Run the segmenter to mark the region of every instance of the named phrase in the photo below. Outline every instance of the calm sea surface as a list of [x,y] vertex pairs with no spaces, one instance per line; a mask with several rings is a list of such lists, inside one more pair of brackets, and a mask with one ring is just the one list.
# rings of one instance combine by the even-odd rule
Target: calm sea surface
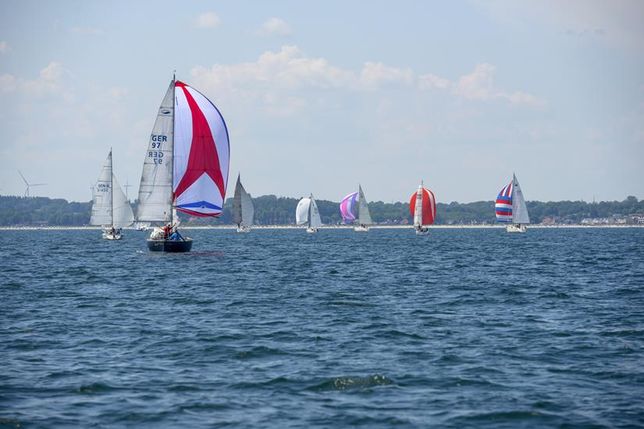
[[439,229],[419,238],[410,230],[373,230],[363,235],[347,230],[323,230],[312,236],[301,230],[256,230],[247,235],[224,230],[187,231],[195,240],[192,253],[177,255],[148,253],[143,232],[129,231],[121,242],[103,241],[99,231],[0,231],[0,427],[335,427],[528,427],[644,427],[644,229],[532,229],[523,235],[509,235],[498,229]]

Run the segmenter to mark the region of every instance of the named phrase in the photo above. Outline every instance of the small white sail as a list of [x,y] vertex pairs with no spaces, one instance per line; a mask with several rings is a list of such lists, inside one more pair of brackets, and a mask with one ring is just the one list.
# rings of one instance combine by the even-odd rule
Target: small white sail
[[98,226],[107,226],[112,224],[112,153],[111,150],[102,168],[96,184],[93,190],[93,202],[91,212],[90,224]]
[[309,221],[309,210],[311,203],[311,199],[306,197],[300,200],[296,208],[296,225],[307,225]]
[[316,203],[312,195],[310,197],[309,224],[308,226],[312,228],[319,228],[322,224],[318,208]]
[[174,107],[174,91],[175,83],[173,79],[166,93],[160,106],[150,139],[144,162],[139,191],[139,203],[137,213],[137,221],[152,222],[168,222],[171,218],[170,208],[173,202],[172,172],[174,135],[173,125]]
[[236,184],[233,202],[233,222],[238,225],[248,227],[252,226],[254,217],[254,208],[251,197],[245,190],[240,180],[240,176],[238,176]]
[[515,224],[529,224],[530,222],[528,211],[522,191],[518,181],[515,175],[513,175],[512,207],[512,222]]
[[113,193],[112,206],[113,216],[112,225],[116,228],[121,228],[129,226],[133,223],[134,217],[132,209],[128,201],[115,176],[112,176],[113,188]]
[[373,223],[370,214],[368,207],[368,204],[362,189],[360,185],[359,186],[358,209],[358,224],[363,225],[370,225]]

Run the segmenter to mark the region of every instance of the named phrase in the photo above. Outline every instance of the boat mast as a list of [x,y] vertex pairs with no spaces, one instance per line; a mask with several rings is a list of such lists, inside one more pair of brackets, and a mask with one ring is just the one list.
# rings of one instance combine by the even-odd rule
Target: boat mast
[[307,217],[308,223],[308,228],[311,228],[311,212],[313,200],[313,197],[311,193],[310,196],[310,200],[309,204]]
[[113,165],[112,146],[110,149],[110,181],[111,203],[111,227],[114,228],[114,199],[113,172]]
[[174,70],[172,84],[173,82],[173,96],[172,121],[172,125],[173,129],[172,134],[171,155],[172,160],[171,165],[171,185],[171,193],[170,218],[170,223],[171,229],[174,224],[174,147],[175,125],[175,121],[176,81],[176,70]]
[[[357,220],[359,225],[360,223],[360,217],[361,211],[360,207],[361,191],[361,187],[359,183],[358,198],[356,199],[357,205],[357,209],[356,211],[357,215]],[[354,223],[355,225],[355,221],[354,219]]]
[[512,190],[510,196],[512,203],[512,223],[515,224],[514,219],[515,216],[514,203],[516,184],[516,176],[514,172],[513,171],[512,186]]

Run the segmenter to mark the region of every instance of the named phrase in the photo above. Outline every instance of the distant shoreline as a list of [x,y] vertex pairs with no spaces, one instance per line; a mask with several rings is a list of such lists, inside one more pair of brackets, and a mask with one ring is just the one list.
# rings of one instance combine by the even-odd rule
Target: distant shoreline
[[[35,230],[39,231],[92,230],[101,230],[101,227],[91,226],[2,226],[0,231],[23,231]],[[584,225],[580,224],[560,225],[546,225],[537,224],[528,226],[529,229],[553,229],[576,228],[643,228],[644,225]],[[505,225],[434,225],[429,227],[430,229],[500,229],[505,228]],[[222,225],[220,226],[181,226],[180,229],[185,230],[235,230],[237,226],[231,225]],[[271,230],[294,229],[304,229],[304,227],[289,225],[258,225],[251,228],[254,230]],[[372,225],[369,229],[412,229],[413,225]],[[354,226],[332,225],[325,225],[319,229],[345,229],[350,230]],[[136,230],[133,228],[122,228],[126,230]]]

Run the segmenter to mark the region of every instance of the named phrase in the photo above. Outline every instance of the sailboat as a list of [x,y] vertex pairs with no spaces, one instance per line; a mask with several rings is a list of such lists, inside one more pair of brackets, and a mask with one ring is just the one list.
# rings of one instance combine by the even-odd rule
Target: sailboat
[[410,213],[413,217],[413,223],[416,234],[420,235],[428,233],[428,226],[434,223],[436,212],[436,202],[434,194],[432,191],[424,187],[422,180],[421,183],[415,193],[411,195],[409,205],[410,209]]
[[120,240],[122,237],[121,229],[132,224],[134,220],[133,211],[127,199],[113,173],[112,151],[111,149],[102,168],[96,184],[93,188],[93,201],[91,213],[90,224],[103,226],[103,238],[109,240]]
[[174,210],[196,217],[216,217],[221,215],[227,185],[230,153],[228,132],[222,115],[212,102],[197,90],[173,77],[160,106],[150,138],[145,157],[139,190],[138,222],[151,222],[164,226],[154,228],[147,242],[150,251],[189,252],[192,246],[192,239],[181,235],[178,230],[178,218]]
[[318,208],[312,194],[308,197],[302,198],[298,203],[296,210],[296,225],[307,225],[306,233],[316,233],[322,224]]
[[369,229],[369,225],[373,224],[370,214],[366,198],[360,185],[358,191],[345,196],[341,201],[340,208],[341,215],[345,223],[357,223],[354,227],[354,231],[359,232],[367,232]]
[[238,175],[233,200],[233,221],[237,226],[237,232],[244,233],[250,232],[251,227],[253,223],[254,213],[254,208],[251,197],[246,191],[240,181],[240,175]]
[[506,232],[516,232],[523,233],[527,231],[526,225],[530,223],[528,211],[522,191],[515,174],[509,184],[502,188],[497,197],[495,205],[495,209],[496,217],[498,222],[511,223],[506,226]]

